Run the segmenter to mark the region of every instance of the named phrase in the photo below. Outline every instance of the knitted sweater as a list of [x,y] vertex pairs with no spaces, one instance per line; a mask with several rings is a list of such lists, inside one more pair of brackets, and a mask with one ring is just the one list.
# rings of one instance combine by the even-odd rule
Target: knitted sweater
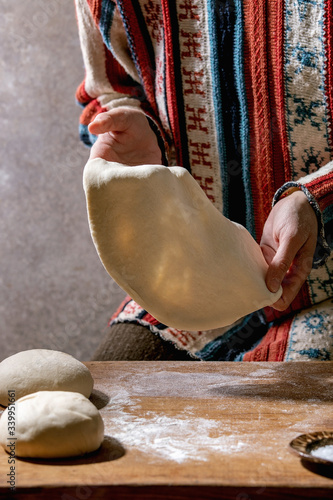
[[[89,133],[87,127],[96,114],[122,105],[140,108],[149,118],[158,138],[167,165],[178,164],[188,169],[214,205],[227,217],[243,224],[258,242],[271,207],[288,188],[298,186],[305,192],[317,215],[319,224],[318,243],[312,272],[288,310],[280,313],[269,308],[261,312],[266,321],[298,311],[333,296],[333,283],[330,276],[333,262],[328,256],[327,242],[331,243],[333,208],[332,118],[333,114],[333,31],[332,0],[225,0],[76,0],[77,18],[86,75],[76,94],[78,102],[83,106],[80,122],[80,135],[85,144],[92,145],[96,138]],[[130,310],[123,305],[114,320],[123,315],[122,321],[135,320],[153,327],[180,346],[194,353],[217,336],[216,332],[179,332],[159,323],[132,301]]]

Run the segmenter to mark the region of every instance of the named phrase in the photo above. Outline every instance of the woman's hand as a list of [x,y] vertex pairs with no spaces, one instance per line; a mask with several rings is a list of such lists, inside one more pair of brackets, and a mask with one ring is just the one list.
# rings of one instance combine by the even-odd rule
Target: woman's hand
[[266,284],[270,291],[277,292],[281,284],[283,288],[283,293],[281,297],[273,306],[277,310],[282,311],[286,309],[294,299],[312,269],[312,263],[317,241],[318,224],[315,213],[302,191],[296,191],[278,201],[271,211],[265,224],[260,245],[264,256],[269,266],[266,277]]
[[94,120],[89,126],[89,131],[93,134],[98,135],[98,139],[91,148],[90,159],[99,157],[109,161],[121,163],[127,165],[158,164],[162,164],[162,157],[156,136],[149,124],[147,117],[140,111],[135,109],[122,107],[124,108],[116,108],[106,112],[98,114]]

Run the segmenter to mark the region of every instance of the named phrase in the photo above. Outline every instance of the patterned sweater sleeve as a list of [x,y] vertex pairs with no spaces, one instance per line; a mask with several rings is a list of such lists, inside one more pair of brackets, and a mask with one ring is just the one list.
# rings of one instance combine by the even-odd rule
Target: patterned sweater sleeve
[[284,184],[275,194],[273,201],[274,206],[280,198],[290,193],[295,189],[301,189],[307,197],[316,214],[318,222],[318,233],[317,246],[314,257],[313,263],[313,267],[318,267],[324,264],[330,254],[330,247],[332,247],[333,206],[333,160],[327,164],[327,165],[312,173],[295,181],[291,181]]
[[81,139],[87,146],[91,146],[97,137],[89,133],[88,126],[97,114],[121,106],[131,107],[142,110],[149,120],[150,125],[157,136],[163,155],[167,155],[168,142],[158,119],[154,114],[147,100],[134,62],[132,58],[121,16],[115,3],[98,1],[92,2],[88,0],[75,0],[76,14],[81,48],[85,70],[85,78],[76,91],[76,100],[83,108],[80,118],[79,130]]

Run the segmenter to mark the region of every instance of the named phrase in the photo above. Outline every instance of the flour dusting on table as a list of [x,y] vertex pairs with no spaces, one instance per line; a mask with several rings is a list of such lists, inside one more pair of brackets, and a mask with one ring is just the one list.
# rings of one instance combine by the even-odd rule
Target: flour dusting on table
[[144,418],[136,415],[135,410],[138,406],[137,398],[131,398],[126,390],[122,390],[113,396],[105,410],[108,411],[110,421],[106,423],[105,433],[117,439],[127,448],[134,447],[145,453],[180,463],[187,460],[202,461],[208,461],[210,453],[228,454],[242,451],[247,446],[235,435],[230,435],[230,429],[224,436],[223,422],[209,418],[199,418],[194,416],[190,406],[182,411],[178,417],[172,417],[158,411],[147,411]]

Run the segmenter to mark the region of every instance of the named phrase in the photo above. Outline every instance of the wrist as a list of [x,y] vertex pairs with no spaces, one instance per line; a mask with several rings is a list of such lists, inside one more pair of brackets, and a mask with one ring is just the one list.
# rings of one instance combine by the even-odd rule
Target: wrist
[[272,206],[274,207],[278,202],[282,198],[288,197],[289,195],[298,196],[297,193],[302,192],[310,206],[312,207],[316,216],[318,225],[317,240],[317,245],[313,261],[313,267],[316,268],[322,266],[326,261],[330,253],[330,249],[325,237],[323,217],[317,201],[313,195],[309,191],[306,186],[301,183],[294,181],[289,181],[279,188],[275,194],[273,199]]

